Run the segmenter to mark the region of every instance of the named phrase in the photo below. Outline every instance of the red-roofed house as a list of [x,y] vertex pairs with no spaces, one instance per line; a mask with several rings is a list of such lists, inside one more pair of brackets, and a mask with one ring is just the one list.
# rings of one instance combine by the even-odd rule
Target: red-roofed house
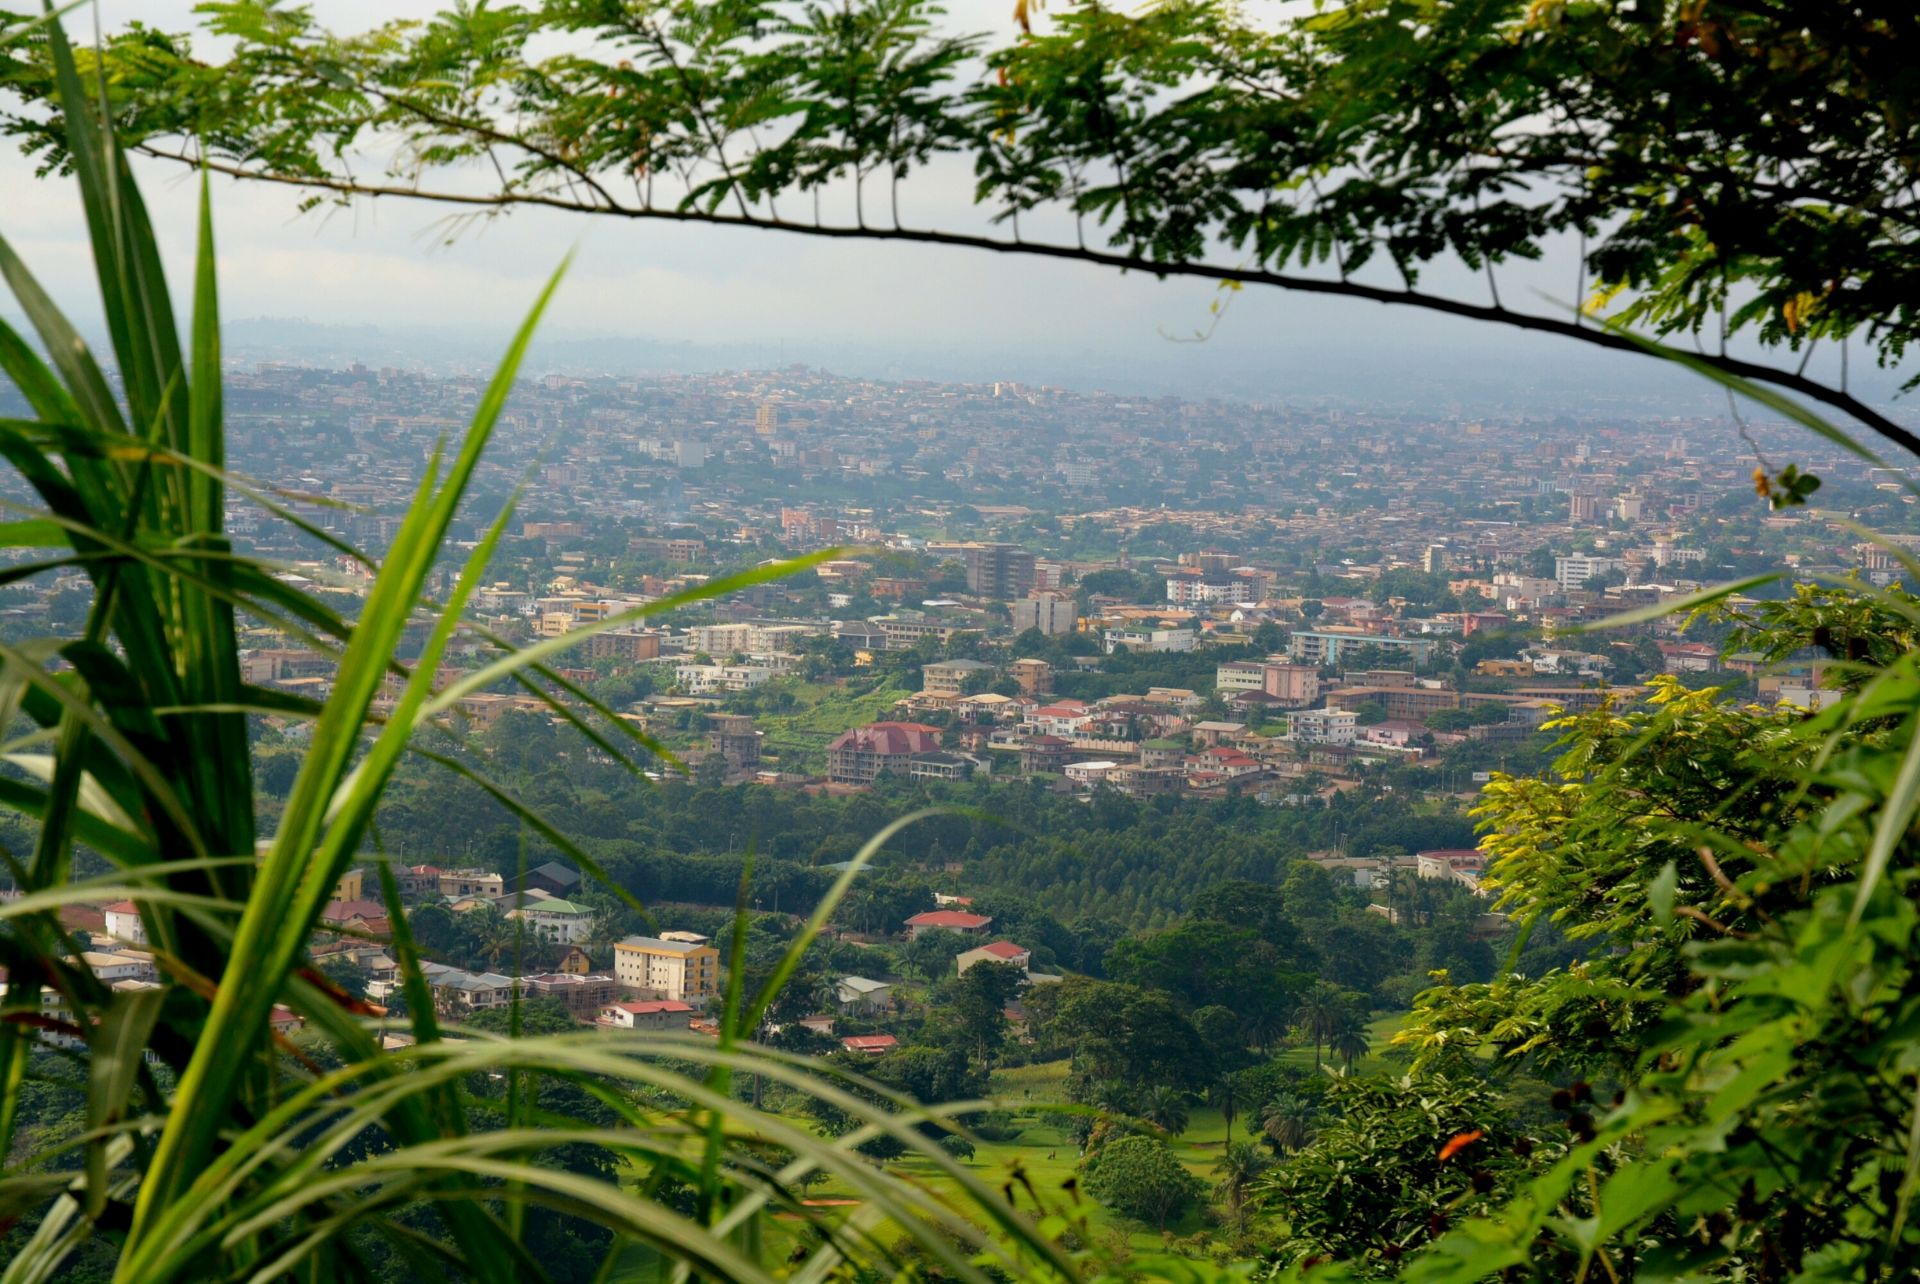
[[828,746],[828,777],[831,782],[845,784],[869,784],[884,771],[904,775],[917,755],[938,753],[941,749],[939,729],[922,724],[903,722],[879,722],[844,732]]
[[842,1046],[848,1050],[869,1055],[883,1055],[898,1046],[898,1041],[895,1036],[885,1034],[862,1036],[848,1036],[840,1040]]
[[1012,942],[1001,940],[960,953],[956,958],[957,973],[963,975],[974,965],[987,962],[1009,964],[1019,968],[1024,972],[1030,968],[1031,951]]
[[1086,705],[1069,701],[1034,709],[1025,719],[1026,725],[1039,734],[1066,737],[1070,738],[1088,725],[1093,719],[1093,712]]
[[944,930],[973,935],[982,935],[992,921],[991,917],[958,910],[940,909],[919,913],[904,921],[909,939],[915,939],[921,931]]
[[142,945],[147,944],[147,938],[137,907],[132,900],[109,903],[103,909],[105,934],[119,941]]
[[686,1028],[695,1010],[688,1004],[674,1000],[654,1000],[650,1001],[632,1001],[609,1004],[602,1007],[595,1025],[608,1029],[636,1029],[659,1030]]
[[368,900],[352,901],[330,901],[320,913],[320,922],[329,927],[379,938],[386,938],[391,933],[391,924],[381,903]]

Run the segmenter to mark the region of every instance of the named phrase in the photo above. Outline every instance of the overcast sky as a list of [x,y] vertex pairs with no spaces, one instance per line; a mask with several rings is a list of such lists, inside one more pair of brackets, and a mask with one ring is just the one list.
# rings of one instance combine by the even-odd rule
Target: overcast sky
[[[467,231],[448,244],[439,232],[446,211],[424,203],[364,202],[346,212],[301,215],[288,189],[223,182],[214,188],[224,315],[305,319],[328,324],[376,323],[389,336],[419,327],[508,336],[545,276],[572,246],[578,261],[550,317],[554,334],[616,335],[706,345],[754,344],[790,359],[886,366],[847,373],[990,377],[1003,366],[1010,377],[1066,383],[1130,382],[1191,395],[1216,384],[1237,395],[1364,393],[1370,381],[1456,392],[1571,379],[1579,386],[1684,386],[1642,359],[1589,353],[1564,342],[1371,304],[1248,289],[1206,345],[1172,342],[1205,327],[1216,289],[1206,282],[1158,282],[1087,266],[920,246],[818,241],[767,232],[620,222],[530,209]],[[28,161],[7,149],[0,156],[0,228],[77,318],[97,308],[72,184],[34,181]],[[903,213],[910,224],[975,228],[964,167],[913,179]],[[190,250],[196,182],[180,171],[149,162],[141,177],[165,244]],[[429,14],[430,0],[313,0],[314,11],[335,28],[356,30],[386,17]],[[134,15],[169,30],[192,26],[191,0],[100,0],[107,26]],[[1508,300],[1573,296],[1572,261],[1546,276],[1515,269],[1503,278]],[[954,29],[1007,35],[1011,0],[952,0]],[[1464,297],[1484,298],[1484,285],[1470,273],[1437,273]]]

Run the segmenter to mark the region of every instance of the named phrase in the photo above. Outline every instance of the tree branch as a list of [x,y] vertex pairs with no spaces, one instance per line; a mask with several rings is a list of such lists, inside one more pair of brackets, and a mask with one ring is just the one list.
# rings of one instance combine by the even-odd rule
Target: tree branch
[[[748,213],[736,215],[690,208],[657,208],[582,202],[534,192],[472,194],[258,170],[236,163],[186,155],[141,143],[130,150],[158,159],[200,167],[237,179],[369,197],[384,196],[492,208],[524,205],[585,214],[774,231],[830,239],[908,242],[1088,263],[1128,272],[1263,285],[1301,293],[1328,295],[1410,307],[1567,338],[1612,351],[1655,356],[1633,339],[1614,332],[1583,327],[1576,321],[1513,311],[1501,306],[1470,303],[1415,291],[1206,263],[1157,261],[1137,255],[1043,242],[1005,240],[983,235],[933,230],[798,223]],[[1721,354],[1698,359],[1719,371],[1793,392],[1846,414],[1879,436],[1920,458],[1920,437],[1849,393],[1794,372]]]

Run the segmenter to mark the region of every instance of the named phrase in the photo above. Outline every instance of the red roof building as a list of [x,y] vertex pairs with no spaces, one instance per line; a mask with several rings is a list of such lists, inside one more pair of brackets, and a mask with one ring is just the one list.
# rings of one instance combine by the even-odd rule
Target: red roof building
[[903,722],[879,722],[844,732],[828,745],[828,778],[831,783],[862,785],[869,784],[883,772],[904,774],[915,756],[941,752],[940,729],[922,724]]
[[620,1002],[604,1005],[596,1022],[598,1026],[608,1029],[643,1029],[658,1030],[684,1028],[690,1023],[694,1010],[689,1004],[674,1000],[653,1000]]
[[992,922],[991,917],[958,910],[940,909],[919,913],[904,921],[909,939],[915,939],[922,931],[945,930],[974,935],[982,934]]
[[843,1047],[850,1051],[858,1052],[870,1055],[882,1055],[898,1046],[898,1041],[895,1036],[885,1034],[864,1036],[848,1036],[840,1040]]

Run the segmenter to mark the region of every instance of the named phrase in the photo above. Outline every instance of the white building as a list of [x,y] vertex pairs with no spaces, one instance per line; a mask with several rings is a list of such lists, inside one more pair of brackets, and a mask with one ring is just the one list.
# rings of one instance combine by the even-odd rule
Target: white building
[[755,689],[790,669],[791,665],[780,665],[770,663],[689,665],[675,666],[675,681],[690,694],[710,694],[716,692],[737,692]]
[[1230,662],[1216,667],[1216,690],[1223,695],[1239,692],[1265,691],[1265,665],[1252,662]]
[[104,909],[106,935],[122,942],[139,945],[144,945],[148,943],[143,924],[136,905],[131,901],[121,901],[107,905]]
[[523,920],[542,941],[564,944],[573,944],[586,940],[592,931],[593,911],[588,907],[559,898],[530,901],[509,913],[508,917]]
[[1358,715],[1353,711],[1333,708],[1292,711],[1289,715],[1289,737],[1297,742],[1334,745],[1351,745],[1356,741]]
[[1110,653],[1123,645],[1132,650],[1142,650],[1167,653],[1192,651],[1197,646],[1198,634],[1189,629],[1107,629],[1104,635],[1105,650]]
[[1064,769],[1064,774],[1068,780],[1083,788],[1093,788],[1103,782],[1123,764],[1107,760],[1092,760],[1067,765]]
[[1627,563],[1621,559],[1575,554],[1555,557],[1555,577],[1562,590],[1582,588],[1588,579],[1627,569]]

